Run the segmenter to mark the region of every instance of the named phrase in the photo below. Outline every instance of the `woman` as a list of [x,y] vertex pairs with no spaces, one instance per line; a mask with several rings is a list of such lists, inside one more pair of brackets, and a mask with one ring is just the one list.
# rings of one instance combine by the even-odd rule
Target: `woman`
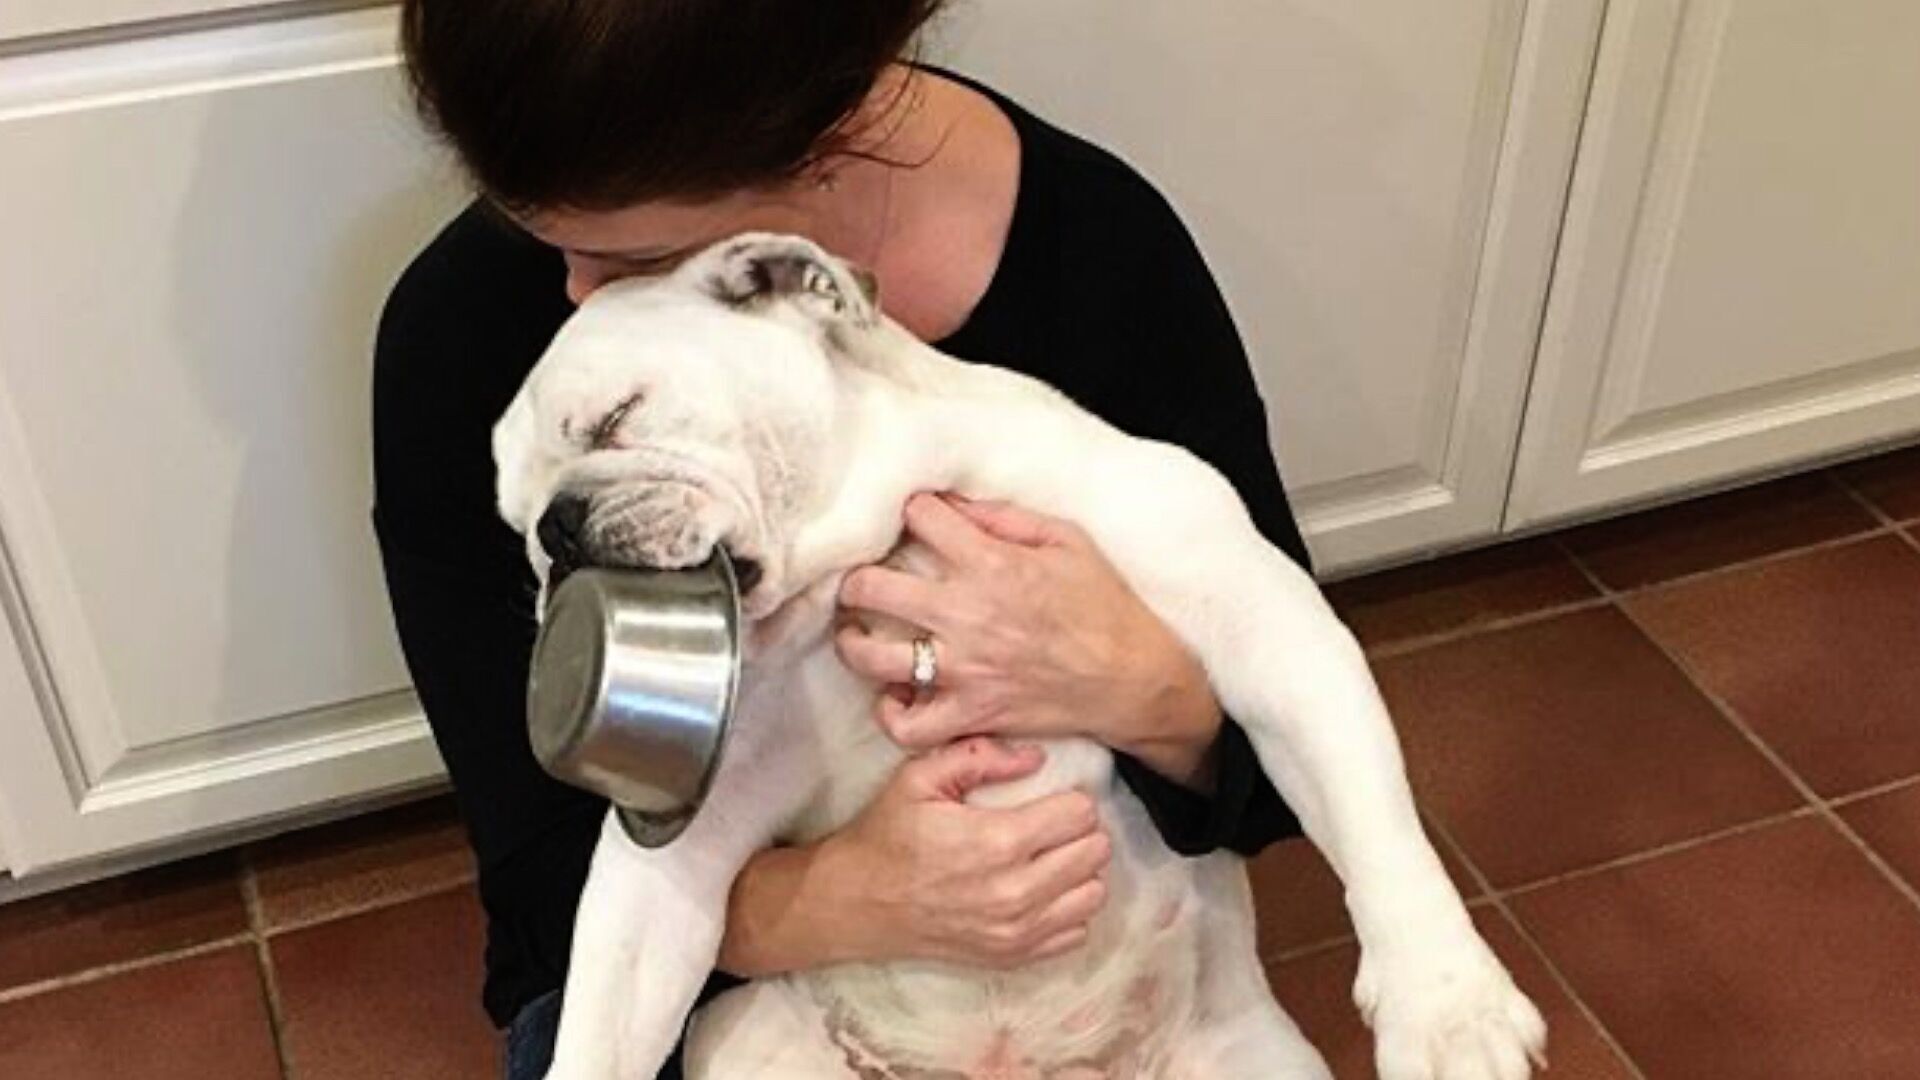
[[[605,804],[544,776],[529,751],[521,707],[534,620],[521,543],[493,514],[489,428],[576,301],[607,280],[658,272],[710,242],[749,228],[802,233],[875,271],[888,314],[952,355],[1017,368],[1049,381],[1124,430],[1186,445],[1232,479],[1267,537],[1304,564],[1307,558],[1269,452],[1264,411],[1225,305],[1178,217],[1148,184],[1117,159],[1044,123],[983,86],[900,60],[940,0],[867,0],[801,5],[769,0],[577,0],[408,0],[403,10],[405,57],[423,113],[452,145],[484,196],[420,253],[391,294],[380,329],[375,381],[376,521],[399,635],[477,854],[488,925],[486,1007],[509,1032],[509,1077],[540,1076],[550,1049],[573,914]],[[959,736],[1088,736],[1116,749],[1123,777],[1177,852],[1253,851],[1299,830],[1193,660],[1093,549],[1041,515],[919,496],[903,510],[908,528],[955,557],[935,595],[947,618],[928,629],[950,686],[928,710],[882,694],[875,716],[903,746],[934,751],[909,761],[858,820],[817,844],[761,853],[735,885],[715,992],[744,978],[842,961],[926,958],[1009,967],[1075,947],[1101,903],[1106,840],[1071,794],[1000,812],[964,806],[968,789],[1030,772],[1038,760],[997,742],[972,757],[935,750]],[[899,615],[902,594],[929,587],[878,567],[847,575],[843,605]],[[908,679],[901,657],[848,630],[836,641],[847,664],[887,684]]]

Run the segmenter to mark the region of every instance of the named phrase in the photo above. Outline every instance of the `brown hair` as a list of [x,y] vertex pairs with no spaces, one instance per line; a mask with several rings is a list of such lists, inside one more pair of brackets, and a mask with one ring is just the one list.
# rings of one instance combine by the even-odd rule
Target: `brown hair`
[[407,70],[421,114],[453,146],[482,192],[511,211],[557,208],[606,210],[658,198],[700,198],[791,179],[822,158],[858,150],[851,120],[886,66],[906,52],[943,0],[404,0],[400,33]]

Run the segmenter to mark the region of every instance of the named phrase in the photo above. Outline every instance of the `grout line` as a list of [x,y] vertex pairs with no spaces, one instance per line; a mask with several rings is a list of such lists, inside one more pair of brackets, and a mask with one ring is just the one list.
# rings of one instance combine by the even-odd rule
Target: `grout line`
[[1819,808],[1809,805],[1801,805],[1785,811],[1618,857],[1606,862],[1594,864],[1497,890],[1493,895],[1501,899],[1525,895],[1565,883],[1586,879],[1608,871],[1630,867],[1670,855],[1679,854],[1723,840],[1817,814]]
[[411,889],[386,893],[366,901],[329,910],[317,915],[288,920],[271,926],[262,925],[260,935],[263,942],[275,937],[354,917],[379,911],[453,891],[473,883],[476,877],[469,872],[457,880],[440,882]]
[[290,1052],[285,1039],[285,1015],[277,977],[264,928],[264,919],[260,900],[257,875],[249,853],[243,851],[240,861],[241,887],[262,990],[267,1007],[271,1034],[279,1067],[283,1080],[292,1080],[294,1073]]
[[1920,521],[1912,522],[1899,521],[1872,501],[1861,491],[1842,477],[1836,471],[1830,473],[1834,483],[1885,525],[1888,530],[1915,550],[1920,553]]
[[1920,890],[1910,883],[1895,869],[1842,818],[1827,805],[1823,805],[1821,809],[1828,822],[1841,833],[1894,888],[1918,910],[1920,910]]
[[1920,784],[1920,774],[1874,786],[1827,800],[1827,804],[1836,809],[1883,795],[1890,794]]
[[1864,495],[1859,489],[1849,482],[1836,470],[1828,470],[1827,473],[1832,482],[1870,514],[1886,526],[1892,527],[1897,524],[1890,515]]
[[1920,891],[1908,882],[1869,845],[1835,811],[1833,802],[1822,797],[1767,743],[1743,721],[1731,704],[1698,680],[1690,669],[1663,643],[1636,621],[1634,625],[1693,683],[1698,691],[1711,702],[1729,724],[1759,752],[1796,790],[1826,822],[1859,851],[1887,882],[1916,908],[1920,911]]
[[6,1004],[45,993],[90,983],[114,976],[204,955],[251,942],[251,934],[242,933],[124,961],[107,964],[81,972],[67,974],[0,990],[0,1004]]
[[1667,578],[1617,589],[1605,584],[1571,548],[1561,545],[1561,550],[1566,553],[1604,596],[1617,601],[1622,599],[1716,578],[1734,572],[1766,566],[1802,556],[1863,542],[1898,532],[1885,524],[1842,536],[1829,538]]
[[1553,545],[1598,592],[1601,598],[1611,603],[1616,601],[1619,594],[1606,584],[1584,559],[1564,541],[1564,534],[1552,534],[1548,538]]
[[1280,950],[1263,959],[1263,966],[1277,965],[1330,951],[1341,946],[1357,942],[1351,933],[1322,939]]
[[[1636,1080],[1647,1080],[1645,1074],[1528,928],[1518,918],[1507,903],[1504,895],[1493,887],[1491,881],[1467,853],[1465,848],[1437,818],[1427,817],[1428,825],[1452,849],[1487,900],[1514,931],[1553,980]],[[1551,1050],[1551,1032],[1549,1032],[1549,1055]]]
[[1436,632],[1394,642],[1366,650],[1367,660],[1374,661],[1393,658],[1459,640],[1502,631],[1602,606],[1609,602],[1605,596],[1595,596],[1483,622]]

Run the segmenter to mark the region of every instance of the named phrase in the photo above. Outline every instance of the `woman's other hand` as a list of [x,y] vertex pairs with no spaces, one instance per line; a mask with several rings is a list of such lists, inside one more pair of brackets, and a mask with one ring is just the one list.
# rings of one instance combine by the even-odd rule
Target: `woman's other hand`
[[877,720],[897,743],[913,750],[971,735],[992,734],[1013,737],[1086,736],[1139,759],[1159,773],[1195,789],[1210,785],[1208,753],[1223,719],[1202,667],[1181,642],[1135,594],[1083,530],[1069,522],[1007,505],[920,494],[905,505],[906,531],[930,550],[941,564],[938,580],[883,566],[861,567],[846,576],[839,595],[843,607],[886,615],[924,629],[934,644],[937,674],[931,694],[912,692],[913,645],[849,624],[834,640],[843,662],[861,674],[892,686],[876,700]]
[[1030,775],[1045,760],[1041,750],[977,738],[962,740],[903,763],[877,798],[846,827],[810,846],[765,851],[751,862],[735,884],[720,967],[741,976],[757,977],[837,963],[924,959],[1006,969],[1064,953],[1085,942],[1088,923],[1106,901],[1104,873],[1112,847],[1090,796],[1073,790],[1007,809],[970,808],[964,798],[975,788]]

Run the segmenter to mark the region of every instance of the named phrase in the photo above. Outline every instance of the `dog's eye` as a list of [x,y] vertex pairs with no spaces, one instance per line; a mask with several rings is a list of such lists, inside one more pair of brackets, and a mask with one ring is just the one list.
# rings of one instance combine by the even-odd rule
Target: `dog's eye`
[[590,446],[594,449],[603,449],[612,445],[616,434],[631,412],[642,400],[643,394],[634,393],[623,400],[597,422],[589,433]]

